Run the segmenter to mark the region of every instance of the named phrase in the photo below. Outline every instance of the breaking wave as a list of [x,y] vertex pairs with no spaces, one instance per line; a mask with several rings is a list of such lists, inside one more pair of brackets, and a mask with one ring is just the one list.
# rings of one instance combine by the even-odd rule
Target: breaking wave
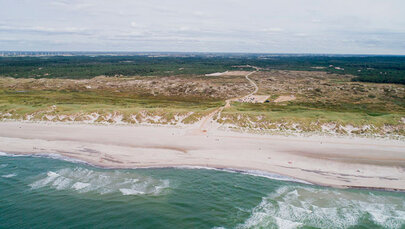
[[367,220],[385,228],[401,228],[405,223],[405,204],[402,198],[390,196],[380,196],[370,193],[361,193],[342,190],[318,189],[309,187],[285,186],[278,189],[275,193],[263,198],[261,203],[252,210],[249,218],[242,224],[237,226],[237,228],[298,228],[305,226],[320,228],[346,228],[357,225],[363,220]]
[[80,193],[93,192],[103,194],[119,192],[123,195],[157,195],[161,194],[163,190],[169,188],[169,180],[163,180],[155,179],[151,177],[143,176],[128,172],[115,170],[111,171],[100,171],[92,170],[85,168],[77,167],[75,168],[69,168],[61,169],[55,172],[53,171],[48,171],[46,175],[31,184],[30,185],[32,189],[36,189],[46,187],[50,187],[59,190],[72,190]]
[[18,174],[12,173],[10,174],[2,175],[1,177],[5,178],[9,178],[14,177]]
[[273,180],[287,181],[306,184],[312,184],[308,182],[303,180],[297,179],[290,177],[274,173],[266,172],[258,170],[245,170],[230,168],[219,168],[200,166],[177,166],[173,168],[184,169],[199,169],[210,170],[221,171],[231,173],[237,173],[254,176],[267,178]]
[[0,156],[11,157],[21,157],[25,155],[12,154],[10,153],[0,152]]

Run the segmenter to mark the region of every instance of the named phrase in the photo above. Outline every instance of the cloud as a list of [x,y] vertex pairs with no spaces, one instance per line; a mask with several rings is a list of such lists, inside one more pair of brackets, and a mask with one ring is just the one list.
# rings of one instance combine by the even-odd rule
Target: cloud
[[280,32],[284,31],[284,29],[277,27],[273,27],[271,28],[267,28],[261,29],[261,31],[266,32]]
[[29,33],[50,34],[77,34],[86,35],[90,34],[90,31],[84,28],[71,27],[59,28],[50,27],[38,26],[10,26],[0,25],[0,31],[17,32]]
[[295,35],[293,36],[300,37],[306,37],[309,35],[306,33],[296,33],[292,35]]
[[135,28],[140,26],[135,22],[134,21],[130,23],[131,26]]
[[58,0],[54,0],[49,2],[49,4],[57,7],[62,7],[63,9],[70,10],[83,10],[91,8],[95,6],[97,5],[93,2],[87,1],[86,3],[85,1],[81,2],[74,1]]
[[202,16],[206,16],[207,14],[201,11],[194,11],[193,13],[194,15],[202,17]]
[[27,44],[37,49],[83,50],[152,51],[199,51],[238,52],[306,52],[341,53],[390,53],[405,54],[405,16],[402,11],[405,7],[405,2],[397,0],[330,0],[326,1],[320,0],[288,0],[252,0],[248,2],[243,0],[210,0],[200,1],[178,0],[165,1],[161,0],[138,1],[126,0],[61,0],[17,1],[5,0],[0,9],[0,37],[6,38],[0,45],[0,49],[10,49],[25,50]]

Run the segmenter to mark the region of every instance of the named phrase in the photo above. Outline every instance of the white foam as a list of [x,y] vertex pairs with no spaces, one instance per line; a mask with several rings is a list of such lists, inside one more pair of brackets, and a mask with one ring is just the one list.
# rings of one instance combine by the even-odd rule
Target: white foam
[[275,217],[277,226],[279,227],[277,228],[288,229],[293,229],[298,227],[302,225],[302,223],[290,221],[291,220],[284,219],[277,217]]
[[268,178],[274,180],[286,181],[302,183],[307,184],[311,184],[311,183],[301,180],[278,174],[266,172],[255,170],[246,170],[241,172],[241,173],[244,174],[255,176]]
[[18,174],[12,173],[10,174],[2,175],[3,178],[9,178],[14,177]]
[[74,190],[78,190],[88,187],[90,184],[89,183],[77,182],[73,184],[72,188],[76,189]]
[[31,184],[30,183],[31,188],[35,189],[43,187],[50,183],[54,180],[60,175],[53,172],[48,172],[47,175],[47,177],[43,179],[37,181]]
[[124,195],[158,195],[162,194],[164,190],[170,187],[168,180],[155,179],[151,177],[138,175],[133,172],[127,172],[115,170],[109,170],[101,171],[78,167],[74,168],[69,168],[61,169],[55,172],[49,171],[43,178],[43,175],[36,181],[30,185],[34,189],[48,187],[58,190],[72,190],[80,193],[93,192],[101,194],[112,193],[120,193]]
[[144,192],[136,190],[137,189],[133,189],[121,188],[123,189],[119,189],[122,194],[125,195],[140,195],[145,194]]
[[311,184],[311,183],[301,180],[286,176],[278,174],[260,171],[258,170],[243,170],[231,168],[219,168],[200,166],[177,166],[173,168],[184,169],[200,169],[209,170],[222,171],[232,173],[239,173],[253,176],[262,177],[274,180],[287,181],[300,183],[307,184]]
[[53,182],[53,186],[58,190],[63,190],[69,187],[69,186],[72,181],[71,179],[59,176],[59,177],[56,178]]
[[75,159],[68,157],[57,154],[49,153],[51,154],[31,154],[27,156],[37,157],[41,157],[54,159],[61,160],[74,163],[88,164],[87,162],[77,159]]
[[21,157],[28,156],[30,155],[18,154],[14,154],[10,153],[0,152],[0,156],[13,157]]
[[189,166],[185,165],[183,166],[176,166],[173,168],[182,169],[197,169],[210,170],[221,171],[225,171],[224,169],[220,169],[212,167],[200,166]]
[[237,226],[237,228],[265,228],[275,224],[280,228],[295,228],[299,227],[303,224],[310,227],[323,228],[347,228],[358,224],[359,220],[365,217],[369,217],[375,223],[384,227],[391,228],[401,228],[405,221],[405,206],[404,199],[399,197],[385,196],[376,196],[369,193],[361,193],[344,190],[339,190],[323,189],[300,186],[283,186],[268,196],[263,198],[262,202],[251,211],[251,215],[244,223]]
[[55,159],[75,163],[85,164],[89,164],[90,163],[77,159],[75,159],[57,154],[49,153],[51,154],[16,154],[0,152],[0,156],[15,157],[28,157],[26,156],[33,157],[39,157]]
[[49,171],[47,174],[48,177],[57,177],[60,175],[54,172],[50,171]]

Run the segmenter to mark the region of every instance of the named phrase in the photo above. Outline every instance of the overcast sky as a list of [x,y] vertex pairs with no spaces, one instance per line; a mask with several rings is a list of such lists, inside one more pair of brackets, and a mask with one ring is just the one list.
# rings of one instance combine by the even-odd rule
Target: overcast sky
[[405,54],[405,0],[399,0],[189,0],[0,0],[0,50],[95,51],[158,51],[241,52],[292,53],[333,53],[368,54]]

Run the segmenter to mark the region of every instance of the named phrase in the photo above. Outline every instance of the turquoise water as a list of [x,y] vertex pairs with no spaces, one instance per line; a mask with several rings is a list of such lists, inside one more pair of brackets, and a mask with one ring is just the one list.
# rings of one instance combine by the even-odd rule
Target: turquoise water
[[272,179],[234,172],[203,169],[144,169],[124,170],[102,169],[79,163],[40,157],[2,155],[0,159],[0,228],[405,228],[405,194],[401,193],[360,190],[341,190]]

